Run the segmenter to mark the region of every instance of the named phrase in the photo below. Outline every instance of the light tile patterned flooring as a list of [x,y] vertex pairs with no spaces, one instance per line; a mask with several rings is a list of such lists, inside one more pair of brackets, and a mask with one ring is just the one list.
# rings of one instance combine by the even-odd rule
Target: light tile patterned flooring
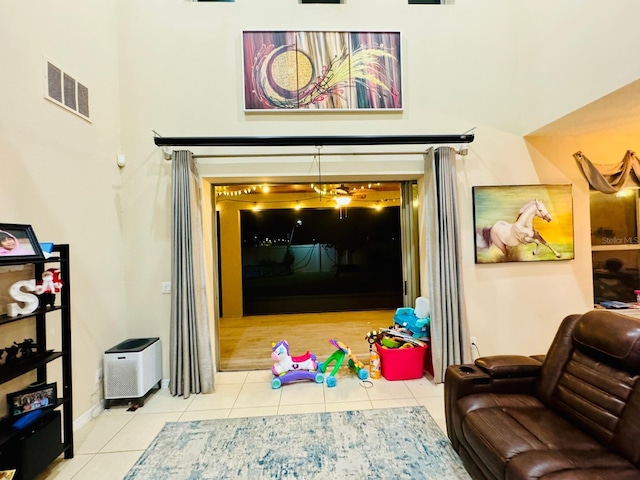
[[167,389],[158,390],[151,394],[142,407],[130,413],[125,405],[114,405],[110,410],[106,410],[75,433],[75,457],[66,461],[61,455],[38,479],[108,480],[122,479],[161,429],[166,422],[239,417],[277,415],[412,406],[424,406],[445,432],[444,403],[444,384],[435,384],[428,378],[403,381],[371,380],[371,385],[358,379],[353,371],[343,366],[336,376],[337,384],[332,388],[312,382],[299,382],[285,385],[275,390],[271,388],[272,373],[268,370],[241,372],[221,372],[216,375],[216,393],[192,395],[187,399],[172,396]]

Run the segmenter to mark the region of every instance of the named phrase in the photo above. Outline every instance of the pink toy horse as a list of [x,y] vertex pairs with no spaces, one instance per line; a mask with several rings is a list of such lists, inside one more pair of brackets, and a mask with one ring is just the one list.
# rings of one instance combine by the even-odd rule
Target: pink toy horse
[[290,356],[289,351],[289,346],[287,340],[282,340],[272,345],[273,347],[271,358],[277,363],[272,366],[272,371],[275,376],[279,376],[291,371],[301,370],[312,371],[316,371],[318,366],[315,354],[308,352],[301,356]]

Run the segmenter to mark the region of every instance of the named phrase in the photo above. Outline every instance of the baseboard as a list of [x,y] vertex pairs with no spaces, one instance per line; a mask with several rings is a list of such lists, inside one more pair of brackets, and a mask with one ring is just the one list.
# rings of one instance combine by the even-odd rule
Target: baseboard
[[[98,417],[104,410],[104,399],[101,399],[96,403],[88,410],[79,416],[73,423],[73,429],[75,433],[77,431],[86,425],[92,420]],[[167,389],[169,385],[169,379],[161,379],[161,389]]]
[[100,414],[104,409],[101,401],[97,402],[94,406],[75,419],[73,423],[73,428],[74,432],[78,431],[81,428],[90,422],[94,418],[100,415]]

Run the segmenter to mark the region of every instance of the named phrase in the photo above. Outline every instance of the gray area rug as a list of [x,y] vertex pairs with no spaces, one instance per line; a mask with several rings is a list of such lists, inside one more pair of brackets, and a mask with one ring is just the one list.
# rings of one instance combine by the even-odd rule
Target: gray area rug
[[167,423],[151,444],[127,474],[125,480],[148,480],[169,479],[173,480],[268,479],[326,480],[331,479],[433,479],[441,480],[470,478],[446,437],[424,407],[403,407],[386,409],[195,421]]

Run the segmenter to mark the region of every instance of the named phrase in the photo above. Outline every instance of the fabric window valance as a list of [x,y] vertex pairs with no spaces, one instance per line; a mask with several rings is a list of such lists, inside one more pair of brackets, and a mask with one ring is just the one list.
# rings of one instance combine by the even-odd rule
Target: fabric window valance
[[573,155],[590,185],[594,189],[606,194],[614,194],[627,187],[634,186],[640,187],[640,161],[633,151],[628,150],[621,162],[614,164],[609,164],[605,165],[595,164],[588,159],[579,151]]

